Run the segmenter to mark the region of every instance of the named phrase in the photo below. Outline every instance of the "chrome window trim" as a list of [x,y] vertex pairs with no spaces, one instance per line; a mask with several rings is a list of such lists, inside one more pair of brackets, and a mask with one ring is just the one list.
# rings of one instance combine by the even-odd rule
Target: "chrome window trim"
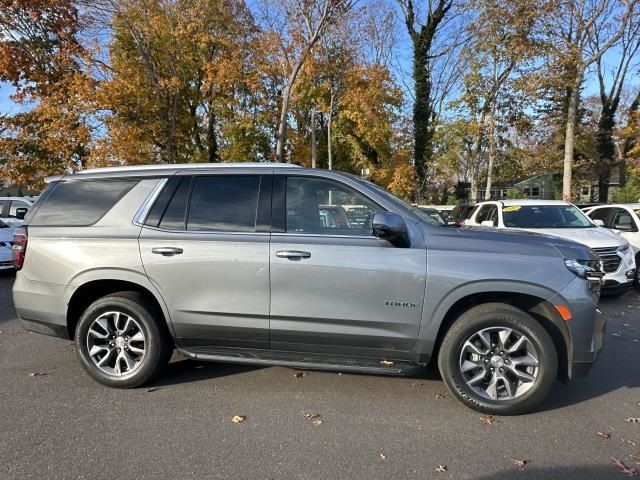
[[286,236],[305,237],[328,238],[336,238],[343,239],[341,238],[349,239],[371,239],[382,240],[374,235],[369,236],[355,235],[348,235],[326,234],[297,233],[275,232],[270,235],[275,236]]
[[152,206],[155,202],[160,193],[168,181],[168,178],[162,178],[158,183],[151,191],[143,203],[134,216],[133,224],[139,226],[143,226],[149,213]]

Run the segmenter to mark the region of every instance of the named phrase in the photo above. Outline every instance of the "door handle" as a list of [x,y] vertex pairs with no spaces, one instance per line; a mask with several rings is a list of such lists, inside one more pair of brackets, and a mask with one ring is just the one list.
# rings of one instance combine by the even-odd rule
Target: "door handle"
[[275,256],[282,258],[287,258],[293,260],[298,260],[312,257],[311,256],[311,252],[299,251],[282,250],[284,251],[277,251]]
[[152,249],[152,253],[156,254],[160,254],[164,256],[172,256],[183,253],[183,249],[178,247],[153,247]]

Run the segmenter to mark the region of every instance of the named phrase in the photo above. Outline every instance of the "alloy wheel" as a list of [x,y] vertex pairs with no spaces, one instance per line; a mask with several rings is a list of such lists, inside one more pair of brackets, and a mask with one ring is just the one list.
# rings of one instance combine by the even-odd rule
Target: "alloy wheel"
[[86,339],[88,355],[101,372],[113,376],[122,377],[131,375],[142,363],[145,353],[145,335],[138,321],[130,315],[120,311],[108,311],[97,317],[91,324],[88,330]]
[[540,367],[539,355],[535,346],[527,336],[513,328],[503,327],[489,327],[476,332],[465,341],[462,347],[459,359],[460,372],[465,383],[473,392],[485,399],[496,401],[512,400],[522,396],[534,386],[537,380]]

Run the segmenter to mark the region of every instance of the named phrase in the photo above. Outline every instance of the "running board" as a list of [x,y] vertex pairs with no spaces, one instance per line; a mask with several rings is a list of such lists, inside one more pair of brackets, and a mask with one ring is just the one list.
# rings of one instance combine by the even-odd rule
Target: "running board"
[[245,350],[212,351],[209,348],[207,352],[191,351],[176,346],[178,352],[188,358],[214,362],[272,366],[280,366],[293,368],[306,369],[393,375],[414,375],[424,370],[424,366],[404,361],[388,361],[376,359],[367,359],[348,357],[340,357],[317,354],[313,355],[303,352],[289,352],[262,350]]

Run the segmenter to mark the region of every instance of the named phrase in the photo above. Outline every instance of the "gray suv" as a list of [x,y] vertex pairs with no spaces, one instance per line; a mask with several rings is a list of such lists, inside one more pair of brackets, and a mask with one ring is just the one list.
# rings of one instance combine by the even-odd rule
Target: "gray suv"
[[369,182],[348,174],[276,164],[189,164],[98,169],[53,178],[16,233],[13,252],[17,275],[13,290],[15,307],[25,329],[76,340],[78,358],[90,376],[106,386],[128,388],[143,385],[162,370],[175,348],[186,357],[203,360],[373,373],[410,374],[435,360],[450,391],[466,405],[482,412],[506,415],[530,411],[548,395],[556,379],[565,380],[586,374],[602,346],[605,319],[598,309],[601,262],[586,246],[556,238],[530,233],[509,233],[474,227],[452,228],[434,224],[431,218]]

